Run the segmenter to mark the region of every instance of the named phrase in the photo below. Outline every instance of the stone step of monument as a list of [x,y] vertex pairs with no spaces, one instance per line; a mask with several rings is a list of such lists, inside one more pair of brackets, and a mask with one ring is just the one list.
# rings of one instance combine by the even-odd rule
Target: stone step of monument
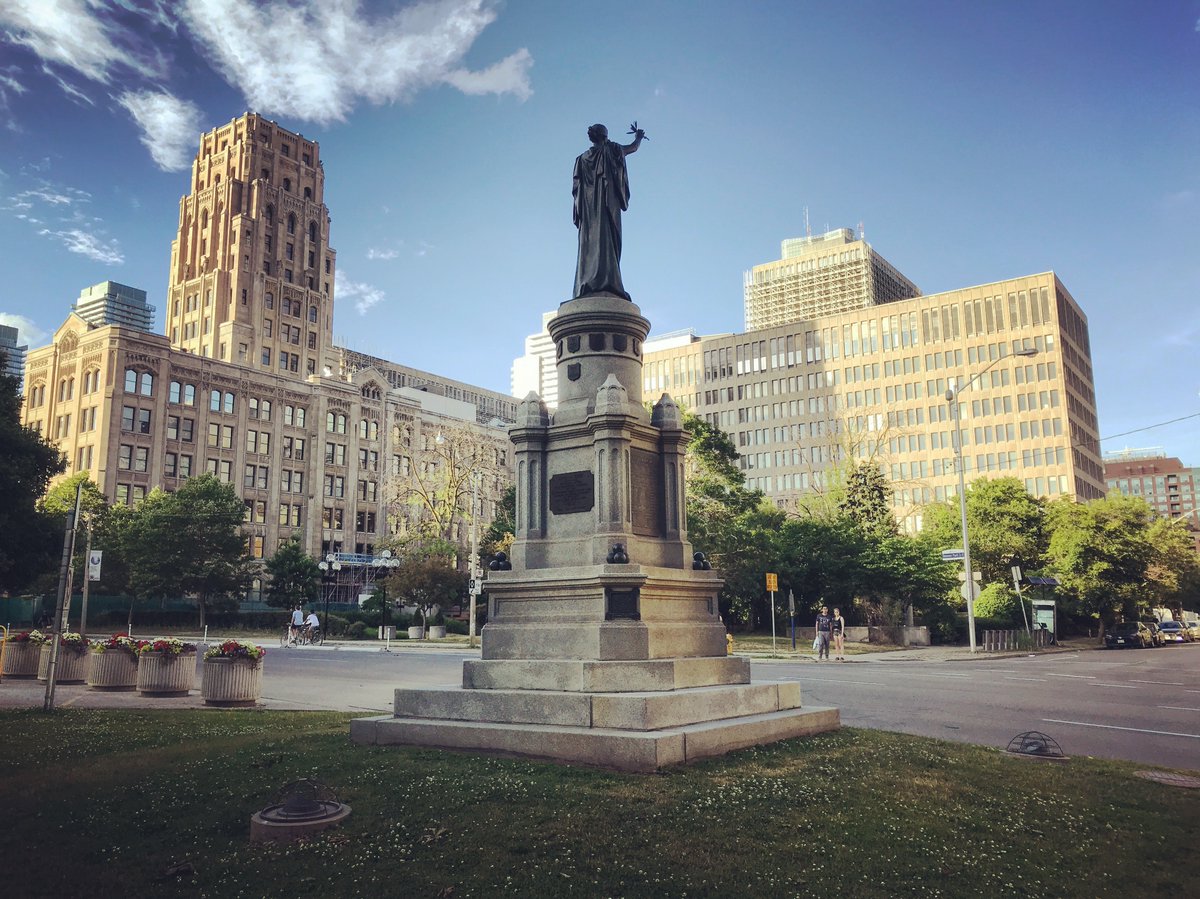
[[800,685],[793,680],[728,686],[699,687],[667,692],[615,693],[587,693],[509,690],[469,690],[456,687],[402,688],[395,690],[395,717],[515,724],[537,724],[642,731],[670,728],[795,708],[801,705]]
[[469,689],[509,689],[566,692],[627,692],[670,691],[692,687],[744,684],[750,683],[750,661],[743,657],[719,656],[625,661],[608,661],[557,659],[528,659],[524,660],[490,659],[464,661],[463,686]]
[[469,751],[481,751],[583,764],[624,771],[650,773],[667,766],[689,762],[743,748],[837,729],[840,725],[839,709],[821,706],[746,715],[721,720],[647,731],[541,724],[524,724],[386,717],[354,719],[351,723],[351,737],[357,743],[375,745],[409,745]]

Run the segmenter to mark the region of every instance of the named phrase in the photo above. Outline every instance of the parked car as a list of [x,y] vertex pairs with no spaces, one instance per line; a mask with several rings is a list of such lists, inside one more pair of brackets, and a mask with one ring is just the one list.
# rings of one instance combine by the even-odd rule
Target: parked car
[[1159,627],[1165,642],[1172,643],[1180,643],[1191,642],[1195,639],[1191,631],[1180,622],[1176,621],[1164,621]]
[[1154,646],[1154,638],[1147,625],[1141,622],[1124,622],[1115,625],[1105,633],[1105,648],[1125,648],[1130,647],[1146,648]]
[[1158,622],[1153,620],[1148,620],[1143,622],[1149,630],[1151,634],[1152,646],[1156,647],[1165,645],[1167,641],[1162,633],[1161,628]]

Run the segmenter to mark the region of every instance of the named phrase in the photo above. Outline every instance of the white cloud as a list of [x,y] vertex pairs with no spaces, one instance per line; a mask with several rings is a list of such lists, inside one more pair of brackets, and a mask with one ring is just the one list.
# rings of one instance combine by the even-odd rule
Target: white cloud
[[[497,16],[493,0],[425,0],[386,16],[367,17],[358,0],[280,0],[254,5],[234,0],[185,0],[181,11],[192,34],[210,55],[214,67],[243,92],[251,108],[323,124],[343,120],[360,98],[376,104],[408,99],[422,88],[448,83],[467,93],[511,93],[523,100],[531,94],[527,73],[533,59],[524,49],[478,73],[462,68],[463,59],[478,36]],[[288,47],[286,54],[264,53],[266,47]]]
[[121,264],[125,261],[116,240],[108,240],[93,233],[79,228],[73,228],[64,230],[41,229],[37,234],[54,238],[62,242],[68,250],[104,264]]
[[46,63],[71,69],[94,81],[108,84],[113,69],[119,67],[130,69],[147,77],[159,77],[162,73],[162,60],[151,45],[138,43],[136,36],[104,20],[98,13],[102,7],[94,0],[5,0],[0,5],[0,27],[5,27],[8,40],[30,49]]
[[396,258],[399,254],[398,250],[392,249],[383,249],[369,248],[366,255],[367,260],[390,260]]
[[164,171],[177,171],[189,168],[198,136],[203,131],[201,110],[194,104],[160,89],[121,93],[117,100],[132,116],[142,132],[141,141],[149,151],[155,163]]
[[353,300],[355,308],[360,315],[365,315],[368,310],[385,299],[385,295],[382,290],[366,283],[353,281],[340,270],[335,274],[335,294],[339,300]]
[[34,346],[39,345],[47,338],[48,333],[27,317],[16,314],[0,312],[0,324],[17,328],[19,332],[18,340],[20,344]]
[[445,81],[464,93],[470,95],[513,93],[519,100],[527,100],[532,94],[528,74],[533,62],[532,55],[523,48],[507,58],[480,72],[472,72],[460,69],[448,73]]

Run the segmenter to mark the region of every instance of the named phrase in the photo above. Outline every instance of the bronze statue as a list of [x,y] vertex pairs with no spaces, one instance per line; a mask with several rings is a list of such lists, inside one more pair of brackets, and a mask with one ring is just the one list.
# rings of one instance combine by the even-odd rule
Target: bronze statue
[[634,121],[628,133],[635,135],[631,144],[621,145],[608,140],[607,127],[597,123],[587,130],[593,146],[575,160],[572,191],[574,205],[573,218],[580,235],[574,297],[608,294],[630,299],[623,286],[620,268],[622,241],[621,213],[628,209],[629,191],[625,156],[636,151],[647,135]]

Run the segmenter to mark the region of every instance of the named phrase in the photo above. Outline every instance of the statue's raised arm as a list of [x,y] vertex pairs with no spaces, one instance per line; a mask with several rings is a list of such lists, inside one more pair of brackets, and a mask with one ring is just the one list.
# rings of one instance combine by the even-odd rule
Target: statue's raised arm
[[646,136],[635,121],[629,130],[635,140],[624,146],[609,140],[607,128],[599,123],[587,129],[593,147],[576,158],[573,176],[573,220],[579,232],[579,245],[574,297],[608,294],[630,299],[623,286],[620,269],[622,241],[621,213],[627,209],[630,196],[625,156],[636,151]]

